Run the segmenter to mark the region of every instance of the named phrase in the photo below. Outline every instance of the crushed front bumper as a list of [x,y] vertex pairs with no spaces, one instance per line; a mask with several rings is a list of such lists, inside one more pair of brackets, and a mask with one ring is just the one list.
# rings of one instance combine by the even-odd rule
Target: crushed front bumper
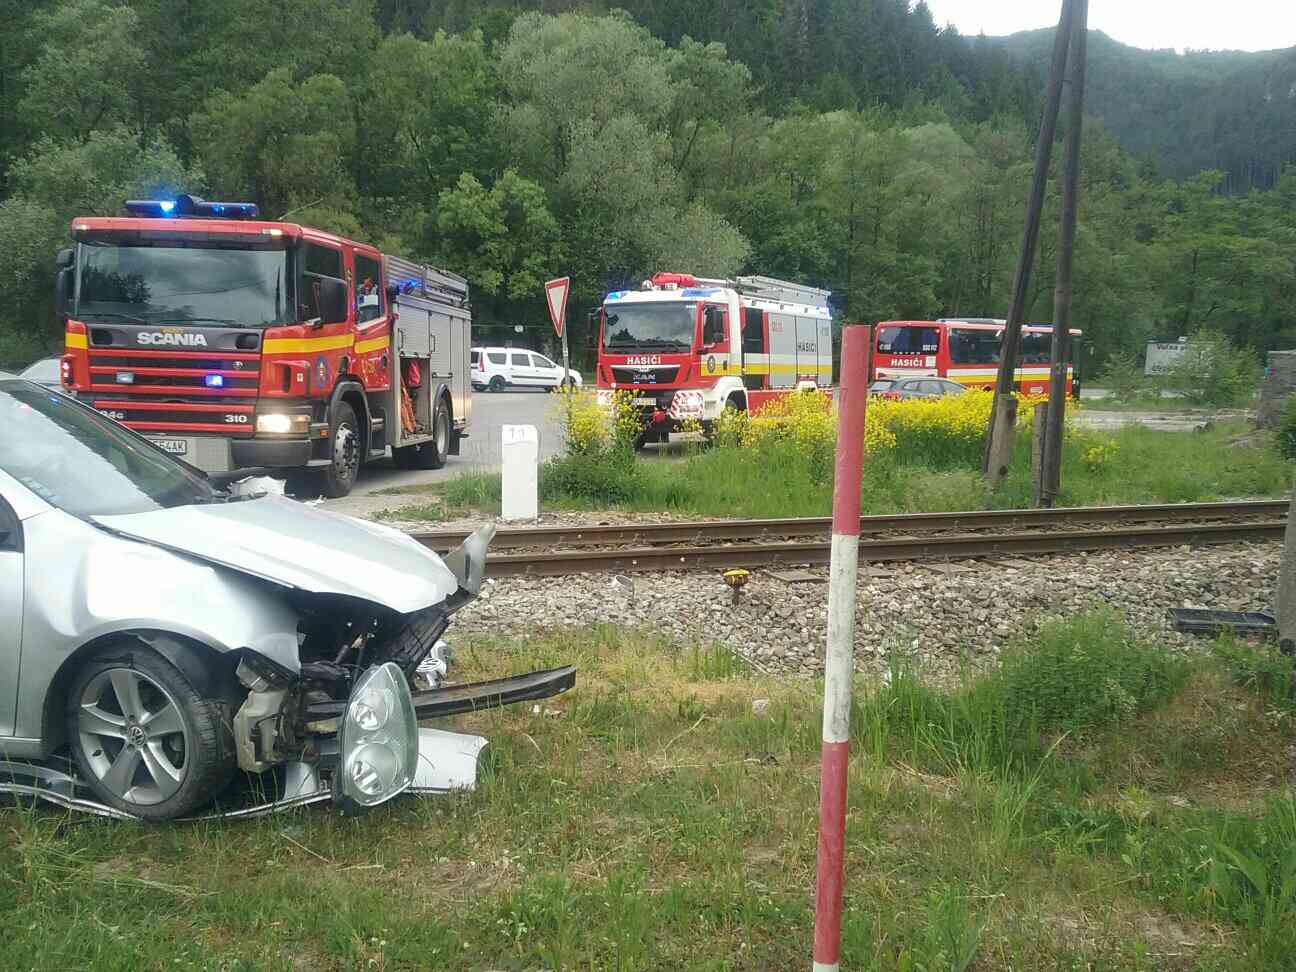
[[[292,762],[260,774],[249,774],[215,805],[189,819],[231,819],[259,817],[312,804],[338,801],[333,778],[339,760],[334,735],[347,702],[316,703],[308,708],[309,727],[322,739],[318,758],[311,762]],[[411,695],[418,720],[441,717],[551,697],[575,686],[575,667],[565,667],[483,682],[439,688]],[[136,817],[95,800],[93,792],[78,776],[71,761],[57,758],[42,763],[0,759],[0,793],[24,801],[37,800],[103,817],[127,820]],[[479,757],[489,743],[482,737],[419,726],[417,760],[413,781],[404,793],[428,795],[475,789]]]

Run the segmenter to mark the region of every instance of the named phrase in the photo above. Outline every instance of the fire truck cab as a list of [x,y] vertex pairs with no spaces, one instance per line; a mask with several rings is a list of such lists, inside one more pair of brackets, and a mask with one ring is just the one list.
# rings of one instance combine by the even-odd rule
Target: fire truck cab
[[66,325],[61,381],[69,392],[204,472],[223,474],[253,468],[298,472],[305,490],[334,497],[349,493],[363,464],[391,453],[398,467],[440,468],[465,435],[471,407],[469,378],[470,312],[466,280],[453,274],[383,254],[371,246],[297,224],[260,221],[255,204],[210,202],[184,195],[177,199],[128,201],[126,217],[78,217],[70,228],[75,247],[59,252],[55,303]]
[[772,399],[799,388],[831,386],[833,370],[832,330],[827,291],[763,276],[747,276],[729,280],[708,279],[682,273],[657,273],[637,290],[614,291],[606,295],[600,311],[597,387],[605,393],[630,389],[644,422],[643,439],[663,438],[691,419],[707,431],[726,407],[755,413]]

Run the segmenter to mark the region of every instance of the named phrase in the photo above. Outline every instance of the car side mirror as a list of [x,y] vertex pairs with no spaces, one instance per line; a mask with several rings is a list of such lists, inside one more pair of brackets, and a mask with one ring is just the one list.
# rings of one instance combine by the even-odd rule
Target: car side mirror
[[71,297],[74,271],[70,267],[59,270],[55,275],[54,296],[55,313],[61,318],[67,317]]
[[319,278],[320,291],[319,296],[319,306],[321,317],[321,324],[330,324],[347,322],[348,316],[348,288],[345,281],[328,277]]
[[74,260],[74,248],[62,248],[57,251],[56,258],[56,266],[61,269],[72,267]]

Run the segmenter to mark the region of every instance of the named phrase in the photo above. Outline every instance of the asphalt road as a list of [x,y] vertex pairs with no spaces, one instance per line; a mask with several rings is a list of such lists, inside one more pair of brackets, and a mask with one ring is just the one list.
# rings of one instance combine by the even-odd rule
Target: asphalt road
[[559,453],[562,445],[560,427],[551,414],[555,399],[543,389],[474,393],[468,428],[469,437],[461,441],[461,455],[451,457],[441,470],[398,470],[389,459],[365,467],[351,495],[366,495],[378,490],[436,482],[452,478],[469,469],[498,469],[502,463],[501,428],[508,424],[529,424],[538,427],[541,461]]

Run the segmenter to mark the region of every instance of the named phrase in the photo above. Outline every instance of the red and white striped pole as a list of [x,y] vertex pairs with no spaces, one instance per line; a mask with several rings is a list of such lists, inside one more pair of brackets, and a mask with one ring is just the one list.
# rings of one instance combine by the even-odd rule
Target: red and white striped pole
[[834,488],[820,785],[820,822],[818,844],[813,972],[838,971],[843,897],[844,850],[849,744],[849,720],[852,688],[861,486],[871,328],[857,325],[843,331]]

